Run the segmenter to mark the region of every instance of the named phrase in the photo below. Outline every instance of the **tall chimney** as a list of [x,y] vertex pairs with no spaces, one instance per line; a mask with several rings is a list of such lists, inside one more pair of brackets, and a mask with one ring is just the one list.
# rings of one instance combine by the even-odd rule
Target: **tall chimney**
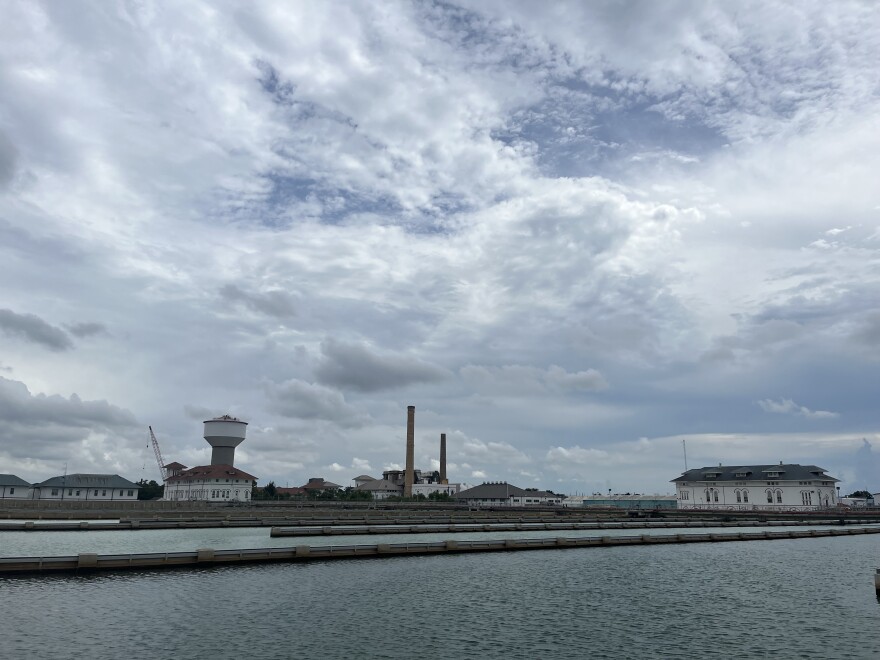
[[406,453],[405,479],[404,484],[404,497],[411,497],[414,480],[414,422],[415,406],[407,406],[407,430]]
[[440,437],[440,484],[447,484],[446,463],[446,434],[441,432]]

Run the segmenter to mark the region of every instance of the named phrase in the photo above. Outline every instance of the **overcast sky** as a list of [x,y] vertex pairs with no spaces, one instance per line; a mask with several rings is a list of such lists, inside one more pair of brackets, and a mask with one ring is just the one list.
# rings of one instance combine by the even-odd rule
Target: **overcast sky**
[[339,2],[4,2],[0,41],[0,469],[33,481],[68,472],[115,472],[132,479],[159,477],[146,432],[151,423],[167,460],[196,466],[210,461],[200,422],[226,412],[250,422],[236,464],[266,481],[299,486],[314,475],[342,484],[404,463],[406,405],[416,405],[416,467],[436,470],[441,431],[448,434],[449,478],[473,484],[495,479],[562,492],[666,492],[687,464],[816,463],[843,480],[842,488],[880,490],[880,182],[880,13],[871,2]]

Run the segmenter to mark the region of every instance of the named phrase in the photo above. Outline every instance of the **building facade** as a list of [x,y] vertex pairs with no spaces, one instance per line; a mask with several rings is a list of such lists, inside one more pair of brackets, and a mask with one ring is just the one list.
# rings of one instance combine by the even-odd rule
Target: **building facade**
[[689,470],[672,481],[676,486],[677,509],[780,510],[815,510],[838,506],[838,496],[835,485],[839,480],[827,474],[825,469],[814,465],[785,464],[773,465],[731,466],[706,467]]
[[163,500],[180,501],[237,502],[250,502],[252,489],[256,484],[256,477],[230,465],[207,465],[181,470],[177,474],[166,479]]
[[33,485],[33,499],[47,500],[100,501],[127,501],[136,500],[141,486],[118,475],[88,474],[70,474],[62,476],[57,476]]
[[8,474],[0,474],[0,499],[31,499],[33,496],[33,489],[32,484],[14,475]]
[[523,489],[504,482],[495,483],[486,483],[461,491],[455,495],[456,500],[472,506],[498,507],[509,506],[549,506],[561,504],[563,497],[546,491],[541,491],[533,489]]

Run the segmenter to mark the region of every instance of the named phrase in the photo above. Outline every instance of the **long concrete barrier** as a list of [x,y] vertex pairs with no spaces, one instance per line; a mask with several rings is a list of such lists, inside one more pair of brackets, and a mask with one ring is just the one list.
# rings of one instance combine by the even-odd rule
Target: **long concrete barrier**
[[793,530],[665,535],[611,536],[571,538],[559,537],[513,539],[453,540],[418,543],[387,543],[360,545],[300,546],[281,548],[218,550],[203,548],[190,552],[102,555],[87,553],[69,556],[47,557],[18,557],[0,558],[0,576],[17,574],[165,568],[237,564],[260,562],[327,560],[338,559],[400,556],[570,548],[607,547],[630,545],[642,545],[795,539],[880,533],[880,527],[823,530]]

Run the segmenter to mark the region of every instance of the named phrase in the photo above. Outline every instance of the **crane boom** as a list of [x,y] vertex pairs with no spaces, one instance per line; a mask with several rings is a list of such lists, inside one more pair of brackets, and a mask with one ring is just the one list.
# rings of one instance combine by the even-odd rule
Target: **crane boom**
[[150,436],[152,445],[163,482],[164,483],[167,479],[164,460],[162,456],[158,441],[153,431],[151,426],[148,426]]

